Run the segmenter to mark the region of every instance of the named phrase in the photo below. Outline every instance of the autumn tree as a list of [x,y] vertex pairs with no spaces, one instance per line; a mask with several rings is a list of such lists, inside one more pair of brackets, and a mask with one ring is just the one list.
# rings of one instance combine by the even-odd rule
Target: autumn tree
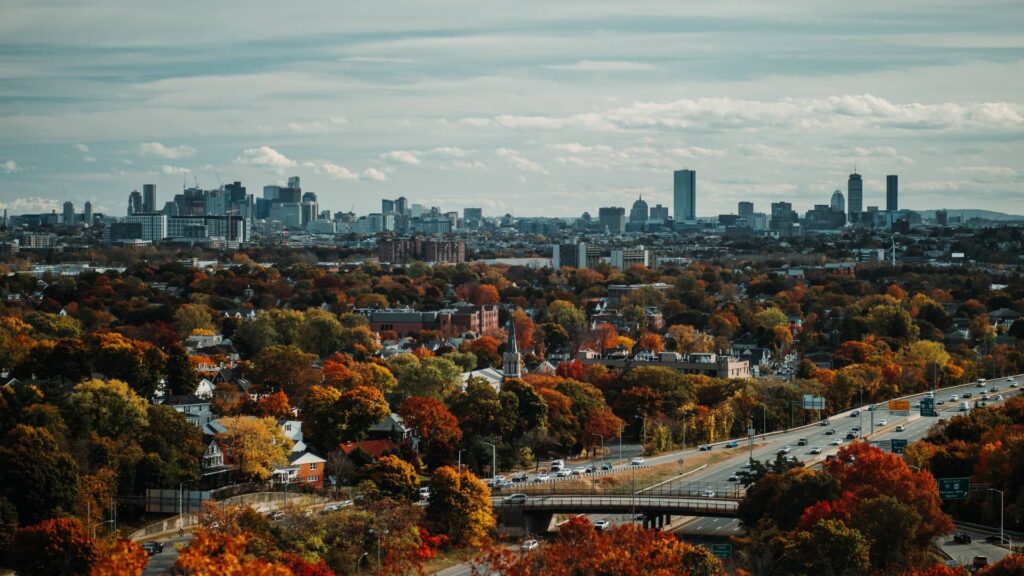
[[238,464],[239,470],[244,476],[261,481],[269,478],[274,469],[286,465],[292,442],[277,425],[273,418],[259,418],[247,416],[221,418],[220,421],[225,430],[217,435],[217,439],[232,461]]
[[459,545],[478,546],[485,542],[490,532],[496,525],[489,490],[476,476],[467,471],[458,472],[452,468],[447,466],[436,469],[430,480],[430,494],[426,514],[427,521],[434,531],[447,534],[453,544]]
[[376,462],[366,467],[363,471],[363,475],[375,484],[378,490],[385,496],[401,500],[410,499],[416,494],[418,486],[418,478],[415,468],[409,463],[394,455],[384,455]]
[[212,331],[215,327],[212,316],[207,306],[199,304],[183,304],[176,307],[174,314],[174,326],[178,333],[182,337],[187,337],[197,330]]
[[168,393],[172,395],[187,395],[195,392],[199,382],[199,377],[185,349],[179,345],[171,348],[168,354],[166,366],[166,388]]
[[149,557],[145,550],[138,544],[130,540],[120,539],[102,551],[99,558],[92,566],[89,576],[140,576],[148,563]]
[[278,391],[261,397],[256,403],[256,416],[269,417],[276,419],[291,419],[295,417],[287,394],[283,391]]
[[47,429],[18,424],[7,432],[0,443],[0,467],[5,481],[0,482],[0,495],[5,496],[17,509],[22,524],[29,524],[64,513],[70,513],[73,509],[78,490],[78,466],[72,457]]
[[534,334],[536,329],[532,317],[524,311],[520,309],[516,309],[511,316],[514,323],[518,348],[524,353],[528,353],[534,351]]
[[253,359],[254,368],[251,380],[267,392],[284,391],[291,400],[301,403],[309,388],[321,382],[321,372],[312,365],[316,359],[315,355],[304,352],[296,346],[288,345],[274,345],[260,351]]
[[[555,300],[549,304],[546,313],[548,321],[561,327],[569,337],[569,343],[576,343],[580,342],[586,327],[586,319],[582,311],[577,308],[573,303],[565,300]],[[547,345],[548,349],[558,349]]]
[[660,335],[653,333],[646,333],[641,336],[638,344],[641,349],[657,354],[662,352],[664,349],[664,345]]
[[51,576],[55,575],[80,576],[87,576],[93,564],[99,556],[98,546],[78,520],[74,518],[52,518],[20,529],[15,535],[10,545],[7,559],[9,564],[20,576]]
[[91,432],[112,438],[124,436],[135,436],[147,423],[147,403],[141,398],[125,383],[119,380],[102,381],[95,378],[75,386],[71,394],[67,419],[76,433],[86,435]]
[[175,571],[193,576],[294,576],[291,570],[284,566],[256,557],[253,553],[258,549],[256,540],[249,533],[240,533],[236,534],[219,531],[199,530],[186,548],[182,549],[174,566]]
[[379,389],[367,386],[358,386],[349,390],[341,391],[333,387],[313,386],[304,404],[303,415],[307,423],[308,441],[320,450],[329,451],[342,442],[362,440],[369,428],[381,421],[391,412],[389,406]]
[[462,440],[462,432],[456,418],[442,402],[434,398],[420,397],[413,396],[404,400],[397,410],[406,425],[417,431],[423,444],[423,449],[432,465],[443,462],[450,458],[453,448]]

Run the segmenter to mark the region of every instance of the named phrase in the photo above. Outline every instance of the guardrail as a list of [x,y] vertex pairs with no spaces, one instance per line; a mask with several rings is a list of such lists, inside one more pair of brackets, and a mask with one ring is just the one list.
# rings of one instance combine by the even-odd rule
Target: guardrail
[[624,496],[599,495],[595,496],[570,495],[533,498],[515,502],[495,502],[497,508],[521,508],[524,512],[531,511],[594,511],[609,512],[613,511],[630,512],[634,511],[694,515],[734,516],[738,508],[739,502],[734,500],[682,497],[671,497],[640,495]]

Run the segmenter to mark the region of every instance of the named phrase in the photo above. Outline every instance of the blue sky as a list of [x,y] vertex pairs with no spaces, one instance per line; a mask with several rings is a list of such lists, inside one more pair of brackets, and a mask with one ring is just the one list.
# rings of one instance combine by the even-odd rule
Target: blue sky
[[367,212],[379,209],[379,199],[404,195],[414,202],[450,209],[481,205],[487,214],[571,216],[609,205],[629,206],[640,193],[651,204],[671,204],[672,169],[692,168],[698,172],[698,215],[734,212],[737,200],[751,199],[765,212],[772,201],[789,200],[801,211],[827,201],[855,164],[865,178],[865,205],[884,205],[885,174],[901,176],[901,208],[981,208],[1024,214],[1024,4],[1016,1],[882,1],[544,2],[438,1],[326,2],[52,2],[4,0],[0,29],[0,205],[17,213],[52,209],[65,199],[111,213],[123,213],[129,191],[155,182],[162,203],[186,181],[208,187],[239,179],[253,192],[297,174],[327,209]]

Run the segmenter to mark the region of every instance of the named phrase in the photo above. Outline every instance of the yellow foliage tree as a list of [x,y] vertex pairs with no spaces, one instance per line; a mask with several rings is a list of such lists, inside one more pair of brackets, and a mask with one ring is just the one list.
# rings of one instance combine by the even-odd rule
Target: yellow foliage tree
[[216,437],[232,461],[237,464],[242,474],[256,480],[267,480],[275,468],[285,465],[293,443],[277,425],[273,417],[258,418],[250,416],[224,417],[220,421],[226,430]]
[[108,548],[91,568],[90,576],[140,576],[148,563],[148,555],[141,546],[127,539],[117,540],[109,549]]

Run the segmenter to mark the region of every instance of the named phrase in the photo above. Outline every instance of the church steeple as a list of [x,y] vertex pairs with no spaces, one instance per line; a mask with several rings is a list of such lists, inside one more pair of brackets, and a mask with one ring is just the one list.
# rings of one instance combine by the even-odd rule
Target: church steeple
[[503,381],[512,378],[521,378],[522,374],[522,357],[518,349],[515,331],[514,317],[510,317],[508,333],[508,340],[506,349],[503,355]]

